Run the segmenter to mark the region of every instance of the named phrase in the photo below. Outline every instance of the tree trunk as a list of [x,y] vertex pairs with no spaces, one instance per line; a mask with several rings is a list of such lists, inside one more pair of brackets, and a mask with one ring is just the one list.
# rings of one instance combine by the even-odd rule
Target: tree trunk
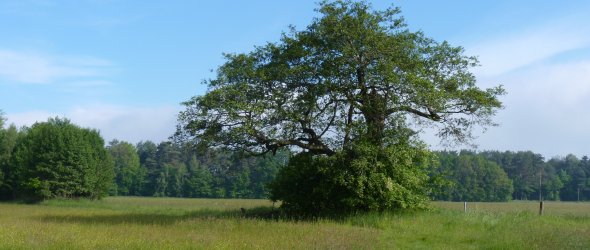
[[378,93],[373,89],[367,96],[366,100],[363,106],[363,110],[362,110],[367,126],[366,136],[366,140],[372,144],[375,145],[381,146],[383,141],[384,136],[385,124],[385,101],[383,96]]

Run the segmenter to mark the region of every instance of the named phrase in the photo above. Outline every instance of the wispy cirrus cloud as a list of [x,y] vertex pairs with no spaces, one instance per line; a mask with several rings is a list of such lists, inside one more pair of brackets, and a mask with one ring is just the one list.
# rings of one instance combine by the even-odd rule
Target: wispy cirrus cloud
[[58,81],[85,78],[97,78],[104,77],[113,65],[110,61],[97,58],[85,56],[60,56],[24,51],[0,49],[0,82],[11,83],[42,84],[49,84]]
[[590,47],[590,26],[578,25],[571,25],[577,23],[585,23],[585,16],[574,15],[557,20],[549,21],[546,24],[529,27],[503,34],[498,34],[494,37],[489,38],[485,41],[467,47],[468,54],[478,55],[482,67],[476,69],[477,75],[486,77],[500,75],[521,68],[525,67],[560,54],[569,51]]

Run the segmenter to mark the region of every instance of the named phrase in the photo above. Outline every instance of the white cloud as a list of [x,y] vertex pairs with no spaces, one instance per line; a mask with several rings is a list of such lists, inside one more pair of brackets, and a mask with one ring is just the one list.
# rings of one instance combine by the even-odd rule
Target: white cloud
[[10,114],[6,114],[7,122],[8,123],[12,123],[18,126],[18,127],[25,126],[29,126],[35,123],[36,122],[45,121],[50,117],[54,117],[58,115],[54,114],[44,111],[29,111],[31,112],[16,113]]
[[67,85],[73,87],[83,88],[102,87],[112,86],[113,84],[114,83],[109,81],[103,80],[85,80],[81,81],[76,81],[68,83]]
[[41,122],[45,121],[50,117],[60,116],[68,118],[74,123],[83,127],[98,129],[107,142],[113,139],[128,141],[134,143],[144,140],[151,140],[157,142],[165,140],[174,133],[176,122],[176,115],[180,111],[180,107],[165,106],[157,107],[133,107],[101,105],[94,106],[76,107],[64,113],[54,113],[41,111],[7,114],[8,123],[13,123],[19,126],[29,126],[37,122]]
[[113,65],[108,61],[91,57],[70,57],[46,55],[38,53],[9,50],[4,50],[0,49],[0,82],[31,83],[42,84],[52,83],[58,80],[77,78],[94,77],[99,77],[104,75],[104,69]]
[[580,156],[590,154],[587,146],[590,139],[588,131],[590,127],[590,113],[588,109],[590,105],[590,60],[573,62],[553,63],[543,63],[520,70],[494,77],[489,77],[482,80],[484,85],[500,82],[505,85],[508,95],[501,98],[506,108],[500,111],[495,120],[501,123],[500,127],[490,129],[488,133],[481,135],[476,143],[480,145],[480,149],[507,150],[530,150],[543,154],[546,158],[558,155],[564,156],[570,153]]
[[79,97],[82,96],[99,96],[107,94],[111,92],[115,86],[115,83],[105,80],[83,80],[79,81],[67,82],[60,83],[59,90],[64,93],[72,93]]
[[467,54],[478,55],[482,66],[474,70],[480,86],[496,86],[501,83],[507,89],[507,95],[500,98],[506,108],[500,111],[494,119],[501,127],[492,128],[475,141],[480,150],[531,150],[542,154],[547,157],[572,153],[580,156],[590,154],[588,149],[590,121],[590,58],[581,58],[582,53],[572,57],[574,51],[588,51],[590,47],[590,26],[574,25],[587,22],[586,15],[573,15],[559,20],[550,20],[544,24],[521,28],[515,27],[512,33],[496,34],[472,46],[467,46]]
[[572,25],[572,23],[585,23],[584,19],[579,20],[579,16],[573,16],[535,27],[522,30],[509,34],[504,34],[472,46],[467,46],[467,50],[468,54],[478,55],[482,67],[476,69],[476,74],[482,76],[493,76],[500,75],[533,64],[561,53],[577,49],[589,47],[590,41],[590,26],[578,25]]
[[546,108],[553,109],[576,108],[588,101],[590,96],[590,60],[583,62],[572,62],[549,65],[541,65],[516,75],[511,79],[509,84],[513,85],[515,93],[524,99],[537,100],[537,104]]

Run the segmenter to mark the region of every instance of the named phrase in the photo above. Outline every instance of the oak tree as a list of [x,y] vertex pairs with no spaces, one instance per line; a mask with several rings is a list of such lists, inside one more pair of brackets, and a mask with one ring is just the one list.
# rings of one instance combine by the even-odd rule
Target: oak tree
[[322,2],[319,11],[323,16],[314,20],[303,32],[293,29],[278,42],[259,47],[250,53],[225,55],[227,62],[219,68],[217,78],[207,81],[209,92],[184,103],[186,110],[180,113],[177,136],[195,140],[213,146],[222,145],[255,153],[273,152],[282,147],[296,147],[317,154],[333,154],[356,140],[363,138],[378,146],[389,143],[389,135],[409,128],[407,121],[411,120],[423,126],[432,125],[439,127],[438,134],[445,139],[453,139],[463,142],[470,138],[474,125],[492,126],[491,117],[502,104],[496,97],[505,91],[500,87],[481,89],[475,85],[476,79],[469,69],[477,64],[476,58],[464,55],[464,49],[426,37],[420,32],[412,32],[408,30],[396,7],[382,11],[372,11],[369,4],[361,2],[338,1],[333,3]]
[[[397,7],[381,11],[375,10],[366,2],[340,1],[331,2],[323,1],[319,6],[320,17],[314,19],[306,29],[299,31],[293,28],[277,42],[255,48],[251,53],[225,54],[226,62],[218,69],[216,78],[206,81],[209,88],[206,94],[194,97],[185,103],[186,109],[179,114],[179,123],[175,138],[207,147],[224,147],[256,154],[273,153],[284,147],[312,155],[329,157],[352,149],[360,143],[375,150],[387,151],[389,147],[412,146],[411,138],[423,128],[432,127],[445,142],[469,142],[474,128],[495,125],[491,119],[502,105],[497,97],[505,92],[501,86],[483,89],[476,86],[476,78],[469,70],[478,64],[475,57],[464,55],[464,48],[436,41],[419,32],[409,31]],[[381,184],[388,185],[394,177],[389,175]],[[392,162],[384,154],[378,161]],[[355,158],[354,154],[342,154]]]

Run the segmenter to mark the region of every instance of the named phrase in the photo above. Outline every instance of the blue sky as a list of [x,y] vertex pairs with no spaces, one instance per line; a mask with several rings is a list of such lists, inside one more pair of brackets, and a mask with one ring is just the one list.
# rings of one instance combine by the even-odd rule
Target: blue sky
[[[135,142],[142,140],[164,141],[175,129],[175,116],[182,108],[179,103],[206,91],[202,81],[213,76],[212,71],[223,63],[222,52],[245,52],[268,41],[276,41],[291,23],[301,30],[317,15],[314,11],[316,1],[228,1],[139,1],[105,0],[0,0],[0,109],[4,111],[9,121],[20,126],[46,120],[50,116],[64,116],[83,126],[99,129],[106,140],[117,139]],[[375,8],[383,9],[394,4],[400,8],[411,30],[420,30],[437,41],[447,40],[453,44],[463,46],[469,54],[479,56],[482,66],[474,69],[481,87],[503,84],[509,93],[502,98],[507,108],[498,113],[496,120],[502,126],[492,128],[474,142],[482,149],[511,150],[532,150],[548,157],[573,153],[579,156],[590,154],[590,110],[590,14],[590,1],[452,1],[401,0],[397,1],[371,1]],[[436,149],[438,141],[427,134],[424,139]]]

